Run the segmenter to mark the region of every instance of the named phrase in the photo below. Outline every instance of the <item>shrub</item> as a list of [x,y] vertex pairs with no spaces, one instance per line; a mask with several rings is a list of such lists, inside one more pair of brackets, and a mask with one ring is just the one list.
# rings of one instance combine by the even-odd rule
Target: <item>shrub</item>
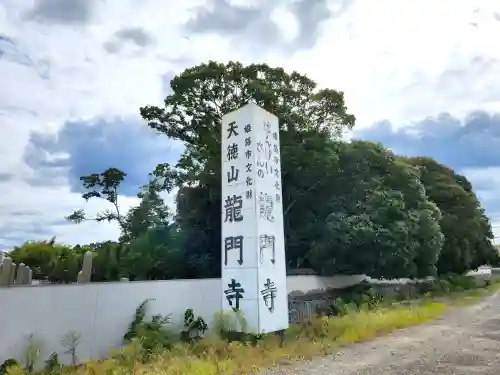
[[10,358],[6,360],[0,366],[0,375],[4,375],[7,374],[7,370],[11,367],[16,366],[20,366],[20,364],[17,360],[13,358]]
[[478,284],[475,278],[471,276],[460,275],[456,275],[450,274],[452,275],[448,275],[443,279],[449,281],[449,283],[453,286],[455,290],[468,290],[473,289],[478,287]]
[[340,316],[345,315],[348,311],[348,307],[346,302],[340,297],[339,297],[332,301],[332,302],[329,307],[329,316]]
[[214,315],[213,324],[214,332],[221,338],[229,342],[237,341],[238,342],[250,342],[254,343],[258,340],[257,336],[245,333],[244,332],[248,330],[248,324],[244,316],[243,311],[239,310],[238,311],[228,310],[216,312]]
[[195,340],[200,339],[208,328],[208,327],[204,320],[200,316],[195,319],[195,315],[194,314],[193,309],[186,309],[184,316],[184,330],[181,331],[181,340],[184,341],[191,342]]
[[49,357],[45,362],[45,370],[50,373],[55,373],[57,370],[61,368],[61,366],[59,362],[58,353],[56,352],[52,352]]
[[170,315],[164,316],[158,314],[153,316],[150,320],[146,320],[147,311],[147,307],[151,299],[147,299],[138,306],[135,312],[134,318],[130,324],[127,332],[124,336],[124,340],[127,342],[131,342],[136,337],[141,343],[146,352],[150,354],[161,348],[170,348],[174,342],[174,338],[170,331],[165,327],[172,322]]
[[6,375],[26,375],[27,373],[26,369],[24,368],[20,365],[12,365],[7,368]]
[[453,291],[453,286],[448,280],[444,279],[439,279],[436,284],[436,288],[438,291],[439,292],[443,294],[447,294]]

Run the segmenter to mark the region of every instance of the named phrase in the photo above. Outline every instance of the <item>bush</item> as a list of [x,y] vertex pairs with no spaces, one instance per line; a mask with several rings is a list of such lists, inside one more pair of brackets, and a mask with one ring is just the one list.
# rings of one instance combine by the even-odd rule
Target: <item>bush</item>
[[134,339],[138,339],[142,345],[146,352],[150,354],[159,349],[167,349],[171,347],[174,341],[174,337],[170,331],[165,327],[172,322],[171,321],[170,315],[166,316],[159,315],[154,315],[150,320],[146,320],[147,311],[147,307],[151,299],[148,299],[143,302],[137,307],[133,321],[130,323],[128,331],[124,336],[125,342],[130,342]]
[[20,366],[20,364],[16,359],[10,358],[6,360],[5,360],[1,366],[0,364],[0,375],[5,375],[10,367],[19,366]]
[[474,289],[478,287],[478,284],[475,278],[471,276],[459,275],[454,275],[452,274],[445,277],[444,276],[444,280],[447,280],[454,288],[454,289],[458,291],[463,290],[467,290]]
[[421,282],[417,284],[418,293],[425,296],[437,296],[446,295],[455,292],[460,292],[466,290],[471,290],[480,287],[475,278],[470,276],[458,275],[448,275],[437,280]]
[[181,331],[181,341],[191,342],[195,340],[200,339],[208,328],[208,327],[203,318],[199,317],[195,318],[194,314],[193,309],[186,309],[184,316],[184,330]]
[[57,371],[61,366],[59,362],[58,353],[56,352],[52,352],[48,359],[45,362],[45,370],[50,373],[53,373]]

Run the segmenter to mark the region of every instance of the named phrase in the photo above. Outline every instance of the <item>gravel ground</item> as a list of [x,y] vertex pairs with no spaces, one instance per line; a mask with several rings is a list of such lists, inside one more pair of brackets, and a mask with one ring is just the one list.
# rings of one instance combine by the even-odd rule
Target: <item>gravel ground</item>
[[457,309],[431,323],[402,330],[366,343],[355,344],[331,356],[298,363],[292,366],[274,369],[260,374],[263,375],[288,375],[292,374],[315,375],[438,375],[500,375],[500,292],[473,306]]

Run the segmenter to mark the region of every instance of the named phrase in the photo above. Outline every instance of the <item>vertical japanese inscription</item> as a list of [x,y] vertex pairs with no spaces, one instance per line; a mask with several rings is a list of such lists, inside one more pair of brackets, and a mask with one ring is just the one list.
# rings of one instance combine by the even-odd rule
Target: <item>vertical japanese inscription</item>
[[239,265],[243,264],[243,238],[242,234],[237,236],[230,236],[225,238],[224,241],[224,250],[225,264],[227,267],[228,253],[228,252],[234,250],[238,252],[239,254],[239,258],[237,261]]
[[[244,143],[246,148],[244,152],[246,161],[246,166],[245,164],[247,174],[251,174],[253,170],[252,157],[252,148],[251,150],[252,143],[251,134],[252,128],[252,124],[246,124],[244,127],[245,139]],[[247,175],[245,180],[247,189],[245,192],[245,198],[251,200],[253,197],[253,193],[252,189],[253,183],[253,178],[249,175]]]
[[223,309],[243,310],[249,322],[248,332],[257,333],[277,331],[288,327],[288,311],[286,301],[286,293],[281,294],[286,283],[283,232],[279,132],[278,119],[254,104],[249,104],[224,118],[231,120],[223,120],[222,146],[223,172],[221,177],[223,193],[221,205],[222,213],[222,252],[223,262],[222,283]]
[[240,282],[236,281],[235,279],[231,279],[231,283],[227,284],[228,288],[224,290],[226,297],[230,306],[234,311],[238,311],[240,307],[240,300],[243,299],[245,291]]
[[[278,132],[272,130],[270,121],[262,121],[262,127],[263,131],[261,137],[256,141],[257,161],[257,178],[262,179],[266,181],[263,186],[264,191],[258,192],[258,217],[268,223],[274,223],[281,218],[275,216],[281,214],[278,208],[281,198],[279,146]],[[259,263],[263,264],[270,261],[273,265],[276,263],[276,239],[275,235],[268,232],[259,236]],[[265,255],[269,253],[269,258]]]
[[265,305],[271,313],[274,312],[274,307],[275,307],[274,303],[277,293],[277,288],[274,282],[269,278],[267,278],[265,284],[264,282],[264,287],[260,292],[264,301]]
[[273,235],[264,234],[259,236],[259,259],[261,264],[263,264],[264,260],[264,255],[266,250],[269,250],[271,254],[270,258],[269,258],[272,264],[275,264],[276,252],[275,245],[276,247],[276,240],[274,235]]
[[266,220],[270,222],[274,222],[275,220],[273,214],[274,207],[274,203],[273,196],[266,193],[260,192],[259,199],[259,217]]
[[[230,194],[224,197],[224,223],[229,225],[236,223],[243,222],[244,218],[243,215],[244,201],[251,199],[253,196],[251,188],[253,184],[252,177],[248,174],[252,172],[252,165],[251,160],[252,152],[251,148],[252,140],[250,134],[252,125],[248,124],[241,129],[235,120],[228,124],[226,131],[226,138],[229,142],[226,148],[226,153],[227,159],[230,164],[226,172],[227,184],[238,184],[243,177],[246,185],[245,191],[235,194]],[[239,233],[236,235],[224,237],[223,243],[224,249],[224,265],[228,266],[228,253],[235,250],[238,254],[237,263],[242,266],[244,259],[244,236]],[[236,141],[242,130],[244,134],[244,152],[241,152],[241,145]],[[242,165],[240,158],[245,158],[246,162],[242,171],[237,167]]]
[[239,222],[243,221],[242,211],[243,205],[243,201],[242,197],[234,194],[232,196],[230,195],[227,196],[224,207],[225,209],[225,218],[224,222],[228,223]]

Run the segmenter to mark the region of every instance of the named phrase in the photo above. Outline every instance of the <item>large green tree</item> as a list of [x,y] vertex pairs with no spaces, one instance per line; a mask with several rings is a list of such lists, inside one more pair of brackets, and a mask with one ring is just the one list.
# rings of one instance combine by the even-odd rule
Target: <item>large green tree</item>
[[[171,190],[179,188],[177,222],[181,230],[185,231],[184,249],[187,263],[194,263],[205,267],[207,276],[220,276],[221,251],[220,224],[221,192],[221,120],[223,115],[251,101],[279,117],[282,161],[283,199],[285,218],[285,230],[289,265],[298,266],[305,258],[304,236],[293,229],[301,225],[305,199],[313,194],[323,183],[321,166],[328,165],[332,156],[318,149],[326,137],[336,137],[354,126],[355,117],[347,112],[342,93],[331,89],[319,89],[314,81],[296,72],[286,73],[282,68],[272,68],[264,64],[244,65],[235,61],[224,64],[211,61],[186,70],[170,81],[172,93],[166,97],[163,107],[147,106],[141,108],[141,114],[151,128],[164,134],[171,140],[181,141],[186,148],[176,165],[162,164],[156,168],[155,175],[162,178],[166,189]],[[313,211],[323,203],[319,200],[310,199],[307,209]]]
[[361,141],[354,141],[350,143],[337,143],[330,151],[338,154],[338,166],[333,174],[327,180],[329,195],[323,202],[322,220],[314,223],[316,230],[309,255],[313,269],[322,274],[365,274],[373,277],[396,278],[434,275],[436,270],[435,266],[444,240],[439,225],[440,213],[436,206],[428,200],[416,170],[379,144]]
[[462,273],[481,265],[491,263],[496,257],[496,252],[492,244],[493,235],[490,223],[475,194],[469,181],[463,176],[458,174],[451,169],[428,157],[413,157],[405,160],[418,168],[421,180],[425,187],[428,196],[439,208],[442,214],[440,224],[445,238],[445,242],[438,263],[438,269],[440,273]]

